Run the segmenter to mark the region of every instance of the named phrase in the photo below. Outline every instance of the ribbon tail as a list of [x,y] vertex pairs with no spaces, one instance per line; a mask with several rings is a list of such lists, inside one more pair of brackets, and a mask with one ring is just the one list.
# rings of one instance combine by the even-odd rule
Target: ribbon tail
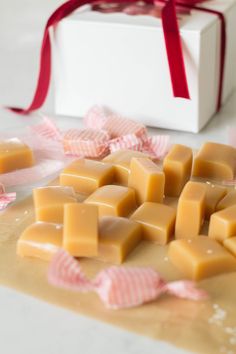
[[162,22],[164,34],[167,56],[169,65],[172,87],[174,97],[179,97],[187,99],[190,99],[185,67],[179,29],[177,21],[176,11],[175,4],[175,0],[168,0],[162,11]]
[[39,74],[36,88],[34,96],[32,101],[29,107],[25,109],[16,107],[5,107],[9,110],[13,112],[18,114],[25,115],[29,114],[33,111],[36,110],[42,106],[47,96],[48,91],[50,83],[51,73],[51,47],[49,29],[52,26],[56,25],[62,19],[70,14],[82,5],[94,2],[93,0],[88,1],[84,0],[69,0],[58,8],[59,9],[55,10],[48,20],[44,30],[44,34],[41,49]]
[[6,107],[10,110],[15,113],[25,115],[29,114],[30,112],[39,108],[43,105],[47,95],[49,87],[51,75],[51,47],[49,35],[49,30],[45,29],[44,37],[41,50],[40,64],[39,75],[36,89],[34,97],[30,106],[26,109],[14,107]]
[[166,292],[177,297],[196,301],[208,299],[210,297],[209,296],[205,290],[197,288],[195,282],[191,281],[174,281],[176,282],[171,282],[166,284],[164,287],[165,292]]

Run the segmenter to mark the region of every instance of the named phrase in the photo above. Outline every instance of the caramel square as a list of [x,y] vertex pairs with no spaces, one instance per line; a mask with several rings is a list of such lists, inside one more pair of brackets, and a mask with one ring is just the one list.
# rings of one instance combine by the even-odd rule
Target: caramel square
[[223,246],[231,253],[236,257],[236,234],[235,232],[235,236],[224,240],[223,242]]
[[233,191],[230,191],[225,195],[223,199],[220,200],[216,207],[216,210],[219,211],[223,209],[225,209],[231,206],[236,205],[236,192],[235,190],[231,190]]
[[131,159],[134,157],[140,158],[145,157],[149,157],[148,154],[143,153],[138,151],[128,150],[119,150],[117,151],[112,153],[104,158],[103,161],[107,163],[111,163],[114,167],[115,171],[115,182],[118,184],[126,186],[128,185],[128,180],[130,173],[130,167]]
[[192,166],[192,149],[184,145],[176,144],[171,148],[169,152],[164,159],[163,164],[163,172],[164,170],[166,180],[165,185],[165,195],[172,197],[178,197],[187,181],[190,179]]
[[178,202],[177,211],[175,230],[175,234],[176,238],[182,238],[187,237],[187,238],[198,235],[204,220],[205,212],[205,203],[207,186],[202,183],[189,181],[185,186],[181,194]]
[[64,215],[64,204],[69,203],[76,203],[77,201],[74,191],[72,187],[58,186],[50,186],[46,187],[42,187],[34,189],[33,194],[34,203],[35,209],[36,221],[41,221],[55,223],[63,223]]
[[206,183],[207,191],[206,189],[206,194],[205,205],[206,203],[205,212],[205,217],[208,221],[210,217],[218,208],[219,203],[221,203],[223,197],[223,200],[227,193],[227,189],[223,187],[212,184]]
[[133,250],[138,244],[141,240],[141,227],[137,222],[122,217],[104,216],[100,218],[99,225],[99,236],[98,255],[98,259],[107,262],[115,264],[120,264],[124,262],[127,257]]
[[221,179],[232,179],[234,178],[236,162],[236,150],[234,147],[227,145],[210,142],[206,142],[201,148],[196,156],[194,160],[193,167],[193,173],[192,171],[193,176],[200,177],[223,180]]
[[145,202],[131,215],[130,219],[135,221],[141,224],[142,227],[143,239],[155,242],[161,245],[164,245],[169,242],[170,238],[174,233],[174,228],[176,212],[175,209],[167,205],[150,202]]
[[71,204],[65,204],[64,209],[64,221],[63,244],[63,248],[74,257],[92,257],[97,255],[98,249],[98,210],[97,206],[81,203],[73,203]]
[[23,232],[17,242],[17,255],[24,257],[30,257],[39,258],[48,262],[56,252],[62,247],[63,229],[63,225],[59,224],[50,223],[44,222],[36,222],[27,227]]
[[139,205],[145,202],[156,202],[161,203],[163,202],[165,181],[165,176],[164,174],[153,161],[147,158],[132,158],[130,166],[130,174],[128,180],[128,186],[134,189],[136,194],[136,198]]
[[168,253],[168,257],[173,264],[187,277],[194,280],[198,280],[217,275],[221,273],[236,271],[236,259],[216,241],[206,236],[198,236],[198,237],[175,240],[170,243]]
[[0,173],[7,173],[15,170],[32,167],[35,163],[33,153],[31,149],[17,138],[11,138],[13,139],[0,140]]
[[228,238],[229,238],[236,235],[236,205],[235,205],[233,206],[232,206],[217,212],[211,215],[209,227],[209,236],[221,242]]
[[89,194],[93,192],[98,188],[104,185],[113,183],[114,175],[114,169],[112,165],[104,162],[86,159],[82,159],[76,161],[72,163],[64,169],[60,175],[60,184],[64,186],[72,186],[76,192],[84,193],[85,194]]
[[136,207],[135,193],[133,189],[123,186],[111,185],[107,185],[99,188],[87,198],[84,202],[90,204],[97,205],[99,210],[99,216],[109,215],[114,216],[128,216]]

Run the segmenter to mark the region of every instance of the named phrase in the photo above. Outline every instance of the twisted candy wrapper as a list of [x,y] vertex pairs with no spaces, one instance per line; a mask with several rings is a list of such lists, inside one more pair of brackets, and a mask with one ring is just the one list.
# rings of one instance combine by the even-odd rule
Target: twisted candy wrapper
[[49,267],[48,274],[48,279],[49,283],[55,286],[81,292],[95,291],[108,309],[117,309],[133,307],[155,300],[161,295],[167,293],[181,298],[193,300],[203,300],[208,298],[207,293],[203,290],[195,288],[195,282],[189,281],[178,281],[167,283],[154,269],[147,267],[123,267],[113,266],[99,272],[93,280],[89,280],[82,271],[78,262],[66,252],[61,249],[53,258]]
[[92,128],[80,129],[70,129],[65,132],[60,131],[56,125],[52,120],[45,116],[43,116],[40,124],[30,127],[33,133],[43,138],[49,142],[53,142],[58,144],[59,149],[64,149],[64,154],[67,156],[85,157],[89,157],[94,158],[101,157],[109,153],[108,144],[110,137],[109,133],[105,131],[101,130],[97,130]]
[[71,129],[65,132],[61,132],[49,118],[44,117],[43,122],[38,125],[32,127],[32,131],[45,139],[57,141],[64,149],[65,154],[71,156],[97,158],[102,157],[112,152],[122,149],[126,149],[143,151],[159,159],[165,156],[169,149],[169,136],[164,135],[148,136],[147,131],[144,125],[118,115],[102,107],[94,106],[89,110],[84,119],[85,129]]
[[0,184],[0,211],[5,209],[10,203],[14,202],[16,198],[16,192],[6,193],[4,185],[1,182]]
[[102,106],[93,106],[87,113],[84,118],[84,123],[86,127],[91,128],[98,129],[98,130],[102,129],[107,131],[112,139],[120,137],[129,134],[134,134],[138,138],[144,138],[147,136],[147,132],[146,127],[142,124],[132,120],[123,117]]
[[109,134],[103,130],[97,130],[90,128],[82,130],[75,129],[71,129],[66,132],[63,137],[63,142],[64,150],[66,155],[78,156],[91,157],[101,157],[109,154],[108,142],[110,138]]
[[121,149],[127,149],[145,152],[159,159],[163,158],[169,150],[170,145],[169,140],[169,136],[165,135],[148,136],[146,127],[142,124],[123,117],[114,113],[108,109],[98,106],[94,106],[89,110],[85,116],[84,121],[86,127],[106,130],[112,138],[108,143],[110,152],[114,152]]

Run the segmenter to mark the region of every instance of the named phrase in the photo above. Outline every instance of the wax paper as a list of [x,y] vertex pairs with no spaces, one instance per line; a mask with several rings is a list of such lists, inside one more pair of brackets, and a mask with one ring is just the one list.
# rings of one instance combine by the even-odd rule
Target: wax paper
[[[13,288],[53,304],[67,308],[79,314],[83,314],[139,334],[166,341],[172,344],[196,353],[213,354],[223,353],[232,354],[236,353],[236,308],[235,304],[236,294],[236,273],[225,274],[207,279],[198,283],[200,287],[207,290],[210,296],[210,300],[199,302],[180,299],[165,295],[153,302],[136,308],[121,310],[110,310],[106,309],[96,294],[92,293],[83,294],[64,290],[52,287],[47,282],[47,275],[48,264],[40,260],[20,257],[16,255],[16,243],[19,236],[26,226],[34,221],[34,216],[32,196],[10,207],[0,214],[0,284]],[[142,242],[128,258],[124,265],[131,266],[135,265],[144,266],[151,266],[159,272],[168,280],[183,279],[183,275],[179,273],[169,261],[167,255],[167,246],[159,246],[152,243]],[[83,269],[88,276],[93,277],[98,271],[110,265],[90,259],[82,259],[81,264]],[[175,200],[167,200],[167,204],[176,205]]]

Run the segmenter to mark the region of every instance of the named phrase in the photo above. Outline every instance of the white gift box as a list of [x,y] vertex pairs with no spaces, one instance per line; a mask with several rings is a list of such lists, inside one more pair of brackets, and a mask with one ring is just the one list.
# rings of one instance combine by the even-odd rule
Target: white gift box
[[[165,46],[163,31],[160,19],[145,15],[130,16],[123,13],[106,14],[93,11],[88,7],[82,11],[77,11],[67,18],[60,22],[52,34],[53,52],[53,67],[55,87],[55,110],[58,114],[82,117],[92,105],[104,105],[123,115],[142,122],[146,125],[170,129],[197,132],[206,124],[216,111],[219,82],[220,44],[220,22],[218,16],[193,9],[190,15],[184,16],[180,21],[180,30],[188,83],[191,100],[173,97],[170,75]],[[232,91],[235,84],[234,67],[236,63],[236,43],[235,39],[236,23],[236,0],[213,0],[200,5],[223,12],[226,19],[227,40],[222,102],[224,102]]]

